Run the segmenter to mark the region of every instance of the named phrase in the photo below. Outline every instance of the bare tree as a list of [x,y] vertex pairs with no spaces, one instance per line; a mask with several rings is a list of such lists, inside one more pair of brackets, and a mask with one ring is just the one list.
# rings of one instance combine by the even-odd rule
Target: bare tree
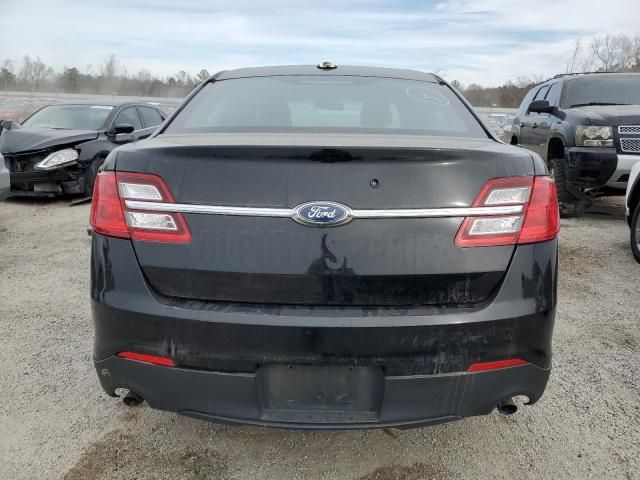
[[207,69],[203,69],[196,75],[196,79],[198,83],[200,83],[206,80],[210,77],[210,75]]
[[101,75],[107,79],[111,79],[115,76],[118,69],[118,62],[114,54],[110,54],[110,55],[106,57],[101,66]]
[[142,69],[136,74],[135,78],[140,81],[145,82],[150,81],[152,80],[152,76],[150,71],[146,69]]
[[[129,75],[127,69],[121,68],[115,55],[110,55],[102,61],[93,65],[89,64],[79,68],[66,64],[60,73],[55,72],[40,59],[25,55],[21,60],[19,66],[15,66],[11,61],[0,58],[0,90],[16,89],[26,91],[34,90],[51,92],[60,91],[71,92],[120,94],[135,96],[139,95],[152,96],[182,96],[188,93],[195,85],[195,77],[185,71],[181,71],[176,78],[162,79],[152,74],[149,70],[143,69],[134,75]],[[205,74],[201,71],[200,76]]]
[[187,83],[189,79],[189,75],[184,71],[179,71],[175,76],[177,84],[180,86],[184,86]]
[[13,71],[13,63],[9,60],[4,60],[0,69],[0,89],[5,90],[14,88],[16,83],[16,76]]
[[640,71],[640,35],[636,35],[633,40],[632,45],[633,51],[633,55],[632,64],[630,68],[633,71]]
[[14,65],[12,61],[8,59],[5,59],[2,64],[2,68],[8,71],[13,73],[14,69]]
[[106,57],[101,66],[100,74],[102,78],[100,90],[103,93],[115,93],[115,91],[119,82],[116,81],[116,77],[118,69],[118,62],[114,54],[110,54],[110,55]]
[[463,84],[462,86],[461,82],[456,79],[455,79],[450,82],[452,87],[459,91],[463,91],[464,89]]
[[576,39],[569,53],[566,65],[565,73],[575,73],[578,66],[578,63],[582,54],[582,44],[581,39]]
[[32,79],[32,62],[30,56],[27,55],[22,58],[22,66],[19,72],[18,77],[20,81],[27,83],[31,83]]
[[606,71],[611,71],[619,68],[620,58],[620,52],[623,47],[624,37],[623,35],[607,35],[603,37],[595,37],[591,43],[591,50],[593,58],[599,65],[599,70]]
[[633,48],[633,39],[625,35],[620,35],[616,56],[617,65],[615,66],[617,70],[627,70],[632,66],[633,62],[634,53]]
[[36,88],[40,87],[46,80],[54,74],[53,69],[45,64],[41,61],[40,57],[36,57],[38,58],[32,62],[32,82]]

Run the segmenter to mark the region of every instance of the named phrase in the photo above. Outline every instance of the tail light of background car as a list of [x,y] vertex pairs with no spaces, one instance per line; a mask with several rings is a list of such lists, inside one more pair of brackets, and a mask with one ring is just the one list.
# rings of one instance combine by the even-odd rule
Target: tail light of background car
[[521,213],[510,215],[467,217],[463,222],[456,236],[455,243],[457,247],[479,247],[536,243],[556,238],[559,230],[559,216],[557,196],[554,180],[547,176],[513,177],[493,179],[484,185],[473,204],[474,207],[513,206],[522,205]]
[[176,203],[162,177],[150,174],[108,171],[99,173],[95,184],[90,219],[92,228],[96,232],[104,235],[122,238],[130,238],[134,240],[182,244],[191,242],[191,234],[181,213],[157,212],[146,212],[142,210],[133,210],[126,207],[125,200],[133,200],[166,203]]

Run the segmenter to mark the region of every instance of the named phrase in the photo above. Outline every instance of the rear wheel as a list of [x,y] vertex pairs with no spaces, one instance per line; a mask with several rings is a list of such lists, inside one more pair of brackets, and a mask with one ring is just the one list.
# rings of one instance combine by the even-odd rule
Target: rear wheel
[[549,163],[550,175],[555,180],[559,206],[560,214],[561,218],[572,218],[578,216],[582,213],[579,207],[580,201],[567,189],[567,185],[565,165],[565,161],[562,157],[557,159],[551,159]]
[[636,261],[640,264],[640,203],[636,205],[634,211],[632,215],[631,228],[631,233],[630,237],[631,241],[631,249]]

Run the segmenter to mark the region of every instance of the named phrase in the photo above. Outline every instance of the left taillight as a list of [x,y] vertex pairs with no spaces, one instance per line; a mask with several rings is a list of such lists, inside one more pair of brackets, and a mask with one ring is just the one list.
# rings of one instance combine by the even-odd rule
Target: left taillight
[[506,215],[473,216],[465,218],[456,236],[455,245],[463,248],[476,247],[499,246],[542,242],[555,238],[559,231],[559,215],[555,184],[549,176],[539,176],[537,177],[513,177],[493,179],[486,183],[474,201],[473,207],[488,207],[509,206],[520,207],[517,213]]
[[90,218],[90,223],[94,232],[109,236],[123,238],[130,238],[130,234],[128,228],[124,215],[122,204],[118,192],[118,186],[115,172],[102,172],[97,175],[94,187]]
[[94,191],[90,218],[93,231],[104,235],[141,241],[184,244],[191,242],[191,234],[181,213],[149,211],[127,208],[126,200],[171,204],[176,202],[166,184],[161,177],[149,174],[122,172],[102,172],[97,175]]

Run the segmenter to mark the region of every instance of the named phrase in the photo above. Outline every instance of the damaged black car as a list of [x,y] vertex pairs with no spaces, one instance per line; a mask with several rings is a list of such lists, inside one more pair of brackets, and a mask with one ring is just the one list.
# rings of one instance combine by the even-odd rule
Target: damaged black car
[[515,413],[514,396],[526,396],[530,405],[542,397],[551,369],[551,340],[556,309],[558,209],[555,186],[538,154],[497,141],[462,97],[438,76],[415,70],[325,65],[251,68],[222,72],[202,84],[150,139],[118,148],[109,155],[97,177],[91,213],[92,236],[91,295],[95,332],[94,361],[102,387],[110,396],[125,388],[127,406],[146,401],[151,407],[216,422],[298,428],[415,427],[498,411]]
[[152,104],[127,103],[73,104],[62,104],[46,106],[35,112],[20,124],[8,121],[0,121],[0,153],[4,154],[6,166],[10,172],[11,196],[36,196],[51,197],[65,195],[87,198],[91,196],[98,169],[111,150],[120,145],[150,136],[163,121],[166,115]]

